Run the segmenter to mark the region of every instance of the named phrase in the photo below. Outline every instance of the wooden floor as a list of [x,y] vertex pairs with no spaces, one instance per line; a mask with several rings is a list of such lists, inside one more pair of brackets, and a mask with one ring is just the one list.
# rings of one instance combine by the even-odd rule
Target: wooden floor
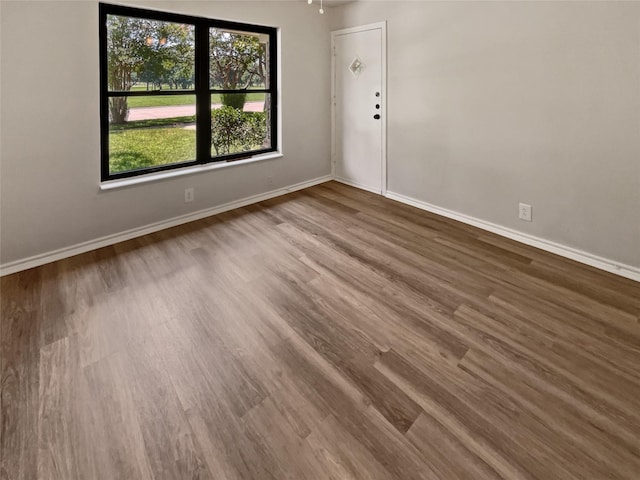
[[2,278],[0,478],[5,479],[214,479],[218,480],[421,479],[640,479],[640,285],[446,219],[336,183],[327,184]]

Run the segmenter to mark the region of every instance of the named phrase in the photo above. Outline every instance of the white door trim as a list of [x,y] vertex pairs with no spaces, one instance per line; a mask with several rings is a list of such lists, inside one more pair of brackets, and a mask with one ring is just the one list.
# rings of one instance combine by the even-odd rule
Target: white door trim
[[385,197],[387,190],[387,22],[380,22],[337,30],[331,32],[331,175],[335,180],[336,144],[336,136],[335,132],[336,122],[336,86],[335,41],[336,37],[342,35],[380,29],[382,42],[381,49],[381,66],[382,72],[381,79],[382,111],[382,142],[381,140],[382,165],[381,194]]

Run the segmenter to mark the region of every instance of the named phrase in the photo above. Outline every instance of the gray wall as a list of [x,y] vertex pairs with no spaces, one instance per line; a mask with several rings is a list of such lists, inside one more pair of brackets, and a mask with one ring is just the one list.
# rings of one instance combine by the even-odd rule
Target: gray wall
[[[389,78],[388,119],[389,190],[413,198],[631,265],[640,267],[640,3],[629,2],[358,2],[331,9],[322,17],[304,1],[266,2],[126,2],[130,4],[218,18],[281,26],[284,158],[105,192],[99,192],[98,46],[97,1],[1,1],[1,32],[0,263],[6,263],[325,175],[330,171],[329,93],[330,87],[329,30],[388,19]],[[533,204],[534,223],[517,220],[517,202]],[[184,205],[182,193],[187,186],[196,187],[196,203]],[[274,186],[269,186],[266,176],[274,177]]]
[[[389,191],[634,266],[640,266],[640,2],[355,2],[330,11],[334,29],[388,20],[388,186]],[[518,202],[533,204],[534,223],[524,223],[517,218]]]
[[[330,170],[330,61],[328,20],[304,2],[126,2],[131,5],[281,27],[282,71],[282,105],[284,158],[254,163],[106,192],[99,192],[99,107],[98,2],[94,0],[74,1],[2,1],[0,5],[1,26],[1,158],[0,263],[6,263],[163,220],[329,174]],[[184,189],[191,186],[196,188],[196,202],[184,205]],[[267,176],[273,176],[273,185],[268,184]]]

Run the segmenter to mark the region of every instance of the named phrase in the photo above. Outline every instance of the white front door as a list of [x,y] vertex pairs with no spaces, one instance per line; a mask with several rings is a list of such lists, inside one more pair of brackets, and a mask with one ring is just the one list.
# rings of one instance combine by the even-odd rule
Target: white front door
[[333,32],[332,37],[334,54],[333,71],[334,118],[333,127],[333,145],[334,175],[336,180],[377,193],[383,193],[385,186],[385,173],[383,163],[385,99],[383,62],[384,58],[384,25],[378,24]]

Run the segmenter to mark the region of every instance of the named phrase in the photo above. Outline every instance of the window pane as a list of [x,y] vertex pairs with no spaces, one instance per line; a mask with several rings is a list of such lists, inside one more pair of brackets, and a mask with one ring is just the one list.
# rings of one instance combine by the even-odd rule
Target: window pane
[[[139,97],[109,97],[109,172],[112,174],[170,164],[195,161],[196,155],[195,96],[155,96]],[[181,106],[174,103],[176,98],[183,98]]]
[[194,26],[184,24],[114,15],[107,15],[107,83],[109,91],[120,91],[143,90],[147,91],[166,90],[188,90],[194,88],[194,67],[195,63],[194,34]]
[[238,94],[212,95],[212,145],[211,152],[212,156],[217,156],[266,149],[271,147],[271,115],[270,94],[260,93],[251,93],[247,94]]
[[210,88],[227,90],[248,89],[264,89],[269,88],[268,82],[269,76],[269,35],[211,28],[210,33]]

